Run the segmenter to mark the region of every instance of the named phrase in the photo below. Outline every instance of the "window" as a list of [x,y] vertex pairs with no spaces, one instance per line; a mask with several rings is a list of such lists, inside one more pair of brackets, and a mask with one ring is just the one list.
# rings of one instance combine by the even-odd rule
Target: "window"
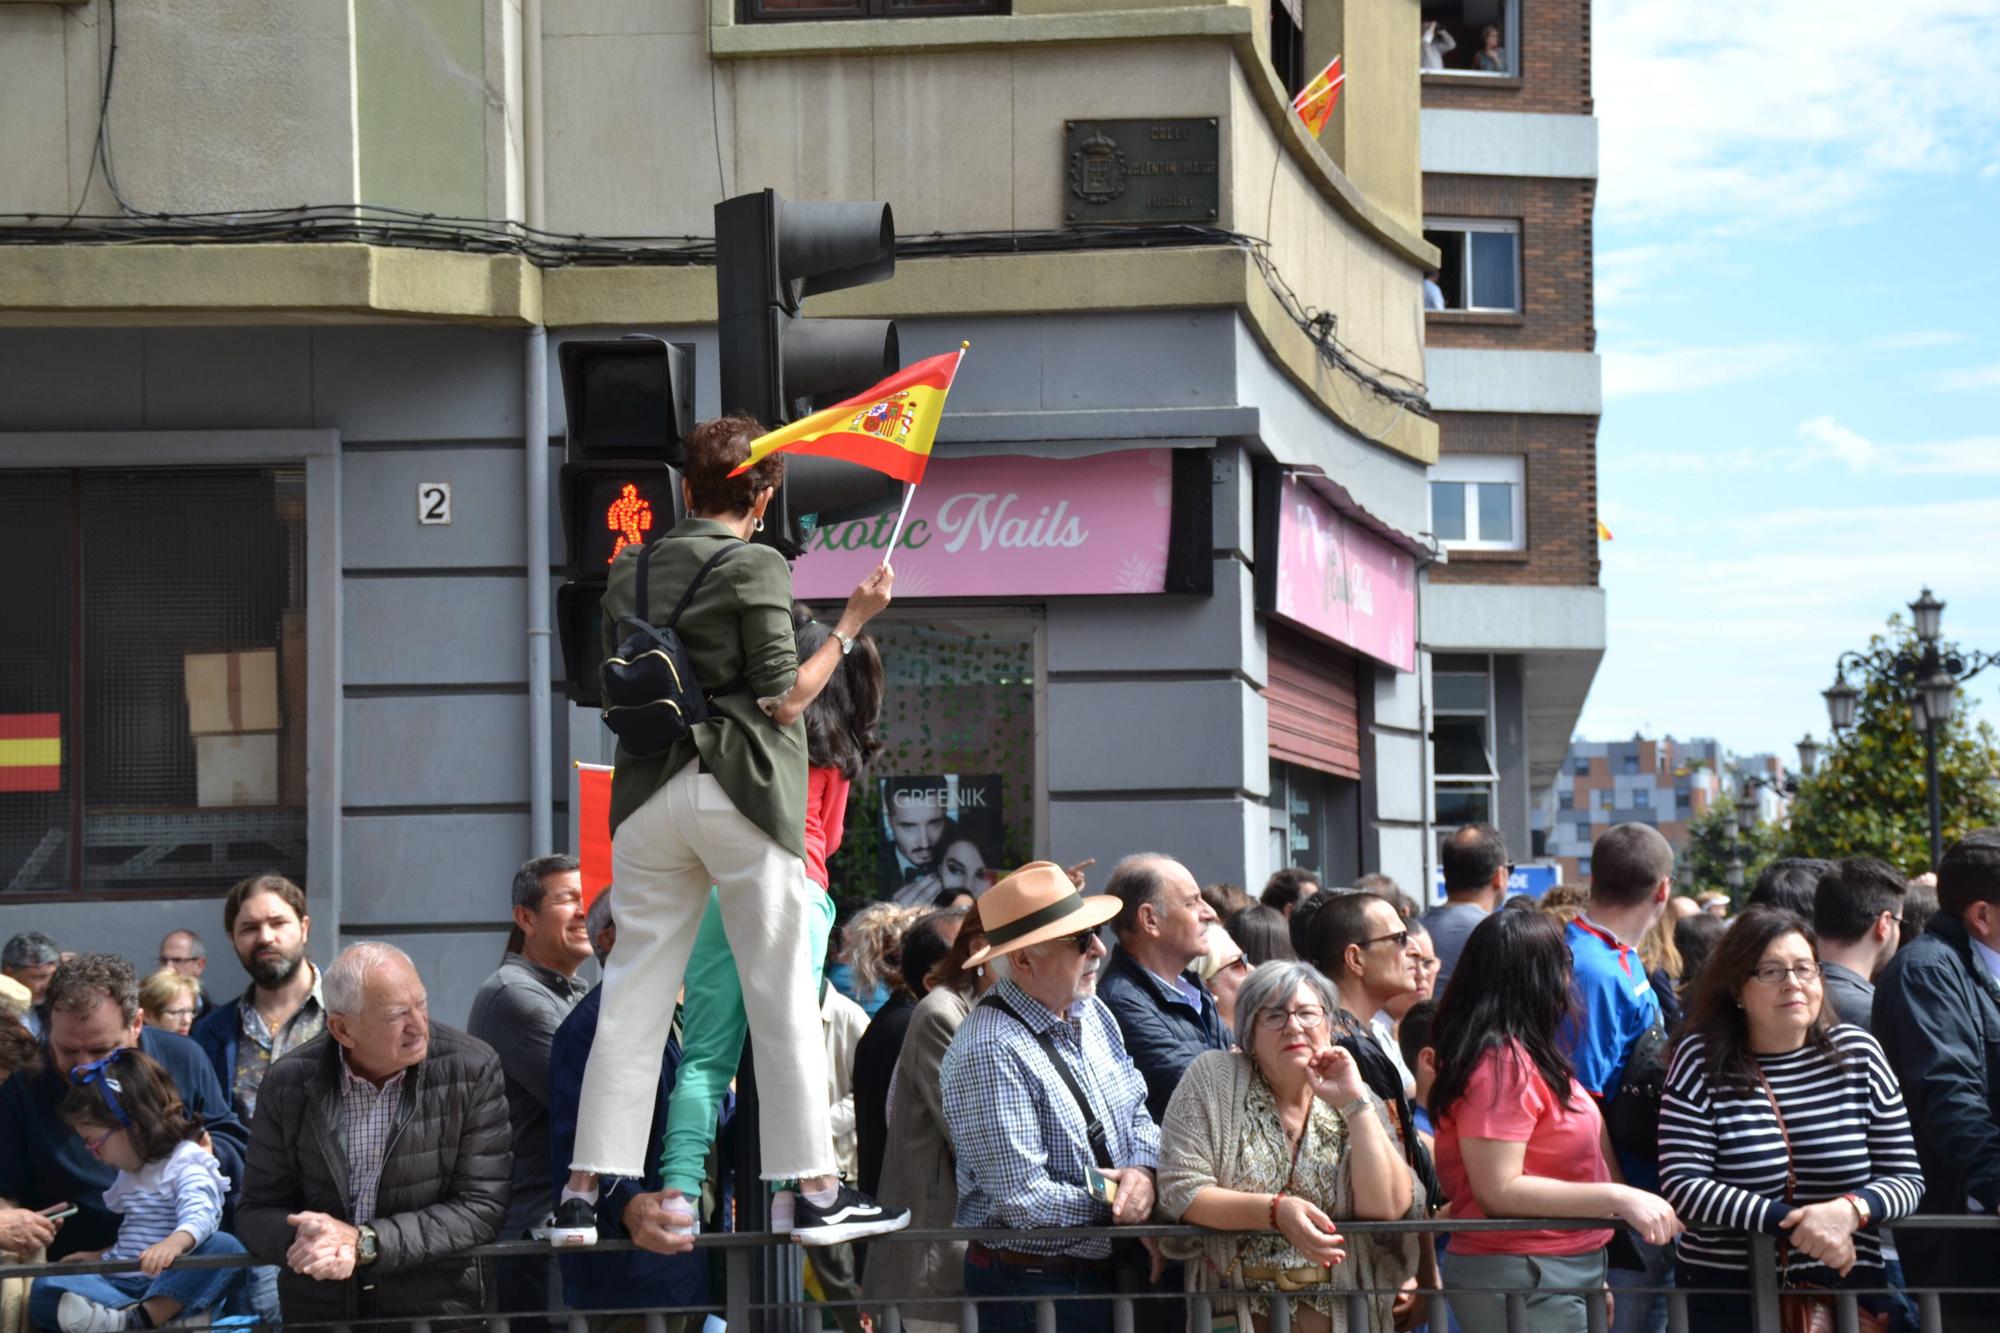
[[1591,868],[1592,864],[1590,856],[1584,856],[1579,858],[1578,863],[1578,873],[1580,877],[1588,877],[1593,872]]
[[1038,620],[1024,614],[890,610],[869,625],[885,665],[884,697],[878,734],[885,748],[850,793],[845,841],[828,866],[832,895],[845,902],[885,898],[926,906],[963,888],[978,896],[992,879],[1036,857],[1039,816],[1046,797],[1039,751]]
[[1650,807],[1652,794],[1651,790],[1646,788],[1636,788],[1632,793],[1632,803],[1635,808],[1645,808]]
[[1441,251],[1437,282],[1442,292],[1443,310],[1516,314],[1521,311],[1520,225],[1516,220],[1426,219],[1424,237]]
[[1328,883],[1349,883],[1360,874],[1360,815],[1359,784],[1313,768],[1275,761],[1270,764],[1269,828],[1271,868],[1295,867],[1311,871]]
[[895,18],[1010,13],[1011,0],[739,0],[738,17],[739,22],[795,21],[860,18]]
[[[1518,457],[1457,455],[1441,457],[1430,473],[1431,532],[1449,549],[1525,550],[1525,459]],[[1587,761],[1583,761],[1579,772],[1587,771]]]
[[1289,95],[1295,96],[1304,88],[1307,76],[1305,69],[1302,0],[1272,0],[1270,7],[1270,58],[1274,70]]
[[1584,776],[1589,774],[1592,760],[1587,756],[1577,756],[1573,761],[1573,773],[1578,776]]
[[1589,846],[1592,840],[1592,827],[1588,822],[1576,824],[1575,838],[1578,843],[1585,846]]
[[1491,659],[1483,655],[1439,655],[1432,663],[1432,736],[1436,827],[1441,835],[1467,823],[1490,822],[1497,797],[1497,770],[1494,763]]
[[1421,7],[1425,46],[1422,63],[1427,74],[1492,78],[1519,75],[1520,11],[1519,0],[1423,0]]
[[222,892],[236,878],[271,869],[304,883],[306,861],[305,762],[305,486],[303,470],[256,468],[157,469],[9,472],[0,488],[0,559],[35,576],[15,580],[8,594],[9,632],[0,656],[0,833],[0,894]]
[[1626,754],[1622,758],[1622,766],[1624,774],[1635,775],[1640,772],[1639,756],[1635,752]]

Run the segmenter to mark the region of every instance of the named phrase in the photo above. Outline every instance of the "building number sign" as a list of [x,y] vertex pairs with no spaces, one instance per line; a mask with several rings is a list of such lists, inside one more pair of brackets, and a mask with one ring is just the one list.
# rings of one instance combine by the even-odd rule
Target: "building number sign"
[[451,509],[451,487],[449,482],[419,482],[417,488],[417,512],[419,525],[448,525],[452,522]]

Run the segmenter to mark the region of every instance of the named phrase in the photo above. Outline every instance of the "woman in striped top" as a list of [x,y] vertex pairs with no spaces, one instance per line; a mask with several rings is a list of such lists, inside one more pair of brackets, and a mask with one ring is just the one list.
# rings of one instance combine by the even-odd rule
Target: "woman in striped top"
[[[1882,1288],[1885,1277],[1876,1227],[1915,1210],[1922,1191],[1921,1172],[1900,1090],[1877,1042],[1861,1028],[1833,1023],[1823,998],[1815,935],[1801,919],[1778,909],[1754,906],[1736,919],[1701,971],[1691,1003],[1688,1027],[1674,1051],[1660,1115],[1661,1189],[1687,1224],[1679,1252],[1678,1281],[1682,1287],[1743,1289],[1749,1286],[1746,1230],[1778,1235],[1790,1246],[1786,1281],[1796,1286]],[[1749,1329],[1749,1305],[1739,1296],[1690,1296],[1690,1323],[1705,1330]],[[1888,1307],[1884,1298],[1862,1296],[1863,1309],[1879,1313]],[[1787,1198],[1788,1164],[1796,1190]]]

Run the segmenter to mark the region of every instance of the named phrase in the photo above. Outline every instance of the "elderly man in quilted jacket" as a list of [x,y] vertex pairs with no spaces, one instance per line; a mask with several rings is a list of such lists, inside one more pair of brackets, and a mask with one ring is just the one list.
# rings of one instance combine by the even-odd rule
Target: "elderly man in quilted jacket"
[[503,1072],[490,1046],[428,1019],[425,990],[410,959],[391,945],[363,942],[344,951],[321,978],[328,1032],[276,1061],[260,1089],[235,1229],[252,1253],[283,1266],[279,1294],[287,1323],[475,1315],[484,1307],[479,1265],[463,1252],[497,1238],[510,1195],[511,1141]]

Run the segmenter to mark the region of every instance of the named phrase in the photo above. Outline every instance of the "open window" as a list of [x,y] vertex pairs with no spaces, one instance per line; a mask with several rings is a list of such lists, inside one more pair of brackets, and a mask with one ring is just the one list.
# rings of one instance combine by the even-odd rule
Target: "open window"
[[1422,68],[1426,74],[1488,78],[1518,77],[1519,73],[1520,0],[1422,0]]
[[1444,455],[1430,471],[1431,532],[1448,549],[1489,550],[1525,550],[1525,460],[1518,456]]
[[1514,220],[1427,218],[1423,237],[1441,252],[1435,292],[1425,291],[1427,309],[1518,314],[1522,311],[1521,226]]
[[1273,68],[1288,94],[1295,97],[1304,87],[1307,80],[1304,52],[1303,0],[1270,0],[1270,57]]

